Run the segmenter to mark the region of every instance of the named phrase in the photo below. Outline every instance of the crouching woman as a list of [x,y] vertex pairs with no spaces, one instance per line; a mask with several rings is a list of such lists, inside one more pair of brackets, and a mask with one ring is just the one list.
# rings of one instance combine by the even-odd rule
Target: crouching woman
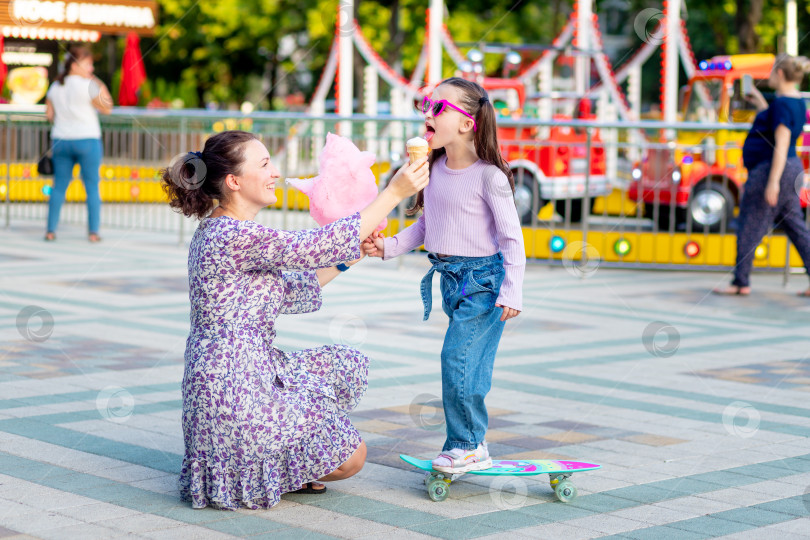
[[426,161],[403,167],[377,199],[360,212],[318,229],[291,232],[267,228],[253,221],[259,210],[276,202],[275,187],[280,176],[265,146],[251,133],[230,131],[209,137],[202,152],[191,152],[163,172],[163,183],[173,209],[200,219],[189,248],[188,267],[192,324],[186,346],[182,388],[185,453],[180,478],[181,495],[197,509],[210,505],[221,508],[269,508],[278,503],[283,493],[302,490],[319,491],[313,480],[330,481],[348,478],[363,468],[367,449],[348,416],[367,388],[368,358],[355,350],[335,344],[286,354],[273,346],[277,315],[310,312],[321,307],[321,288],[361,257],[360,244],[399,202],[427,185]]

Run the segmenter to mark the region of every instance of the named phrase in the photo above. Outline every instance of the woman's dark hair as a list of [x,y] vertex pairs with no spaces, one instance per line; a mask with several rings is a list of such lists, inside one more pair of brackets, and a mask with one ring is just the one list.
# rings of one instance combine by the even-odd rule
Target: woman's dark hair
[[[508,164],[501,154],[497,137],[496,113],[485,89],[475,82],[457,77],[453,77],[442,81],[439,85],[450,85],[459,88],[461,97],[458,105],[472,115],[475,119],[476,128],[473,139],[475,150],[479,159],[496,166],[507,176],[513,194],[515,190],[514,178]],[[417,213],[424,205],[424,194],[422,189],[416,196],[416,200],[413,207],[406,210],[409,215]],[[447,152],[444,148],[431,150],[428,162],[431,172],[435,162]]]
[[92,53],[89,48],[82,46],[71,46],[65,54],[64,65],[63,71],[54,79],[59,82],[59,84],[64,85],[64,80],[66,76],[70,74],[70,71],[73,64],[88,57],[92,57]]
[[225,131],[210,137],[206,142],[202,152],[190,152],[175,159],[168,167],[161,170],[164,191],[168,194],[170,206],[188,217],[193,216],[201,219],[211,212],[216,202],[222,202],[228,200],[223,181],[229,174],[239,175],[245,159],[245,147],[251,140],[259,140],[254,134],[242,131]]

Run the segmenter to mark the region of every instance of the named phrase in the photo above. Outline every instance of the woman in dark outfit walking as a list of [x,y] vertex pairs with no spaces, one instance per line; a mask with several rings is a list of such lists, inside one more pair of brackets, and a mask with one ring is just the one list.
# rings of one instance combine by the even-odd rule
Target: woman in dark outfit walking
[[[810,277],[810,233],[805,226],[796,183],[804,178],[803,162],[796,155],[795,142],[802,132],[806,116],[806,108],[797,86],[810,70],[810,60],[804,57],[797,57],[781,54],[776,58],[768,83],[775,91],[775,96],[769,105],[757,88],[747,97],[757,105],[758,113],[743,146],[743,162],[749,173],[740,206],[737,234],[737,254],[733,281],[729,287],[713,290],[716,294],[750,295],[749,277],[753,264],[754,252],[774,220],[786,233],[800,255]],[[810,298],[810,287],[799,294]]]

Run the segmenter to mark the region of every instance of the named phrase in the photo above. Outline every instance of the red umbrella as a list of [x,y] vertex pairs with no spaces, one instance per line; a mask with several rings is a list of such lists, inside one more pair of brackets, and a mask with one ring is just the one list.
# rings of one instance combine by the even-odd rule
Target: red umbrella
[[124,106],[132,106],[137,105],[138,100],[137,91],[146,78],[145,70],[139,44],[140,40],[136,33],[132,32],[127,35],[127,43],[123,57],[121,82],[119,92],[119,105]]
[[7,73],[7,67],[3,61],[2,57],[4,50],[4,39],[1,33],[0,36],[0,90],[2,90],[5,80]]

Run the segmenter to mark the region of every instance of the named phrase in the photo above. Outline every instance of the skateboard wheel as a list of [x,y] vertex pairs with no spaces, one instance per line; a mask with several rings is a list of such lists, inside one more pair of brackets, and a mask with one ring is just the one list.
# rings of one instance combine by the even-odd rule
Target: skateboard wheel
[[566,503],[572,501],[577,495],[577,488],[570,481],[564,480],[557,483],[555,487],[555,493],[558,499],[562,502]]
[[449,494],[449,484],[443,479],[437,478],[430,481],[427,488],[430,499],[436,502],[440,502],[446,499]]

